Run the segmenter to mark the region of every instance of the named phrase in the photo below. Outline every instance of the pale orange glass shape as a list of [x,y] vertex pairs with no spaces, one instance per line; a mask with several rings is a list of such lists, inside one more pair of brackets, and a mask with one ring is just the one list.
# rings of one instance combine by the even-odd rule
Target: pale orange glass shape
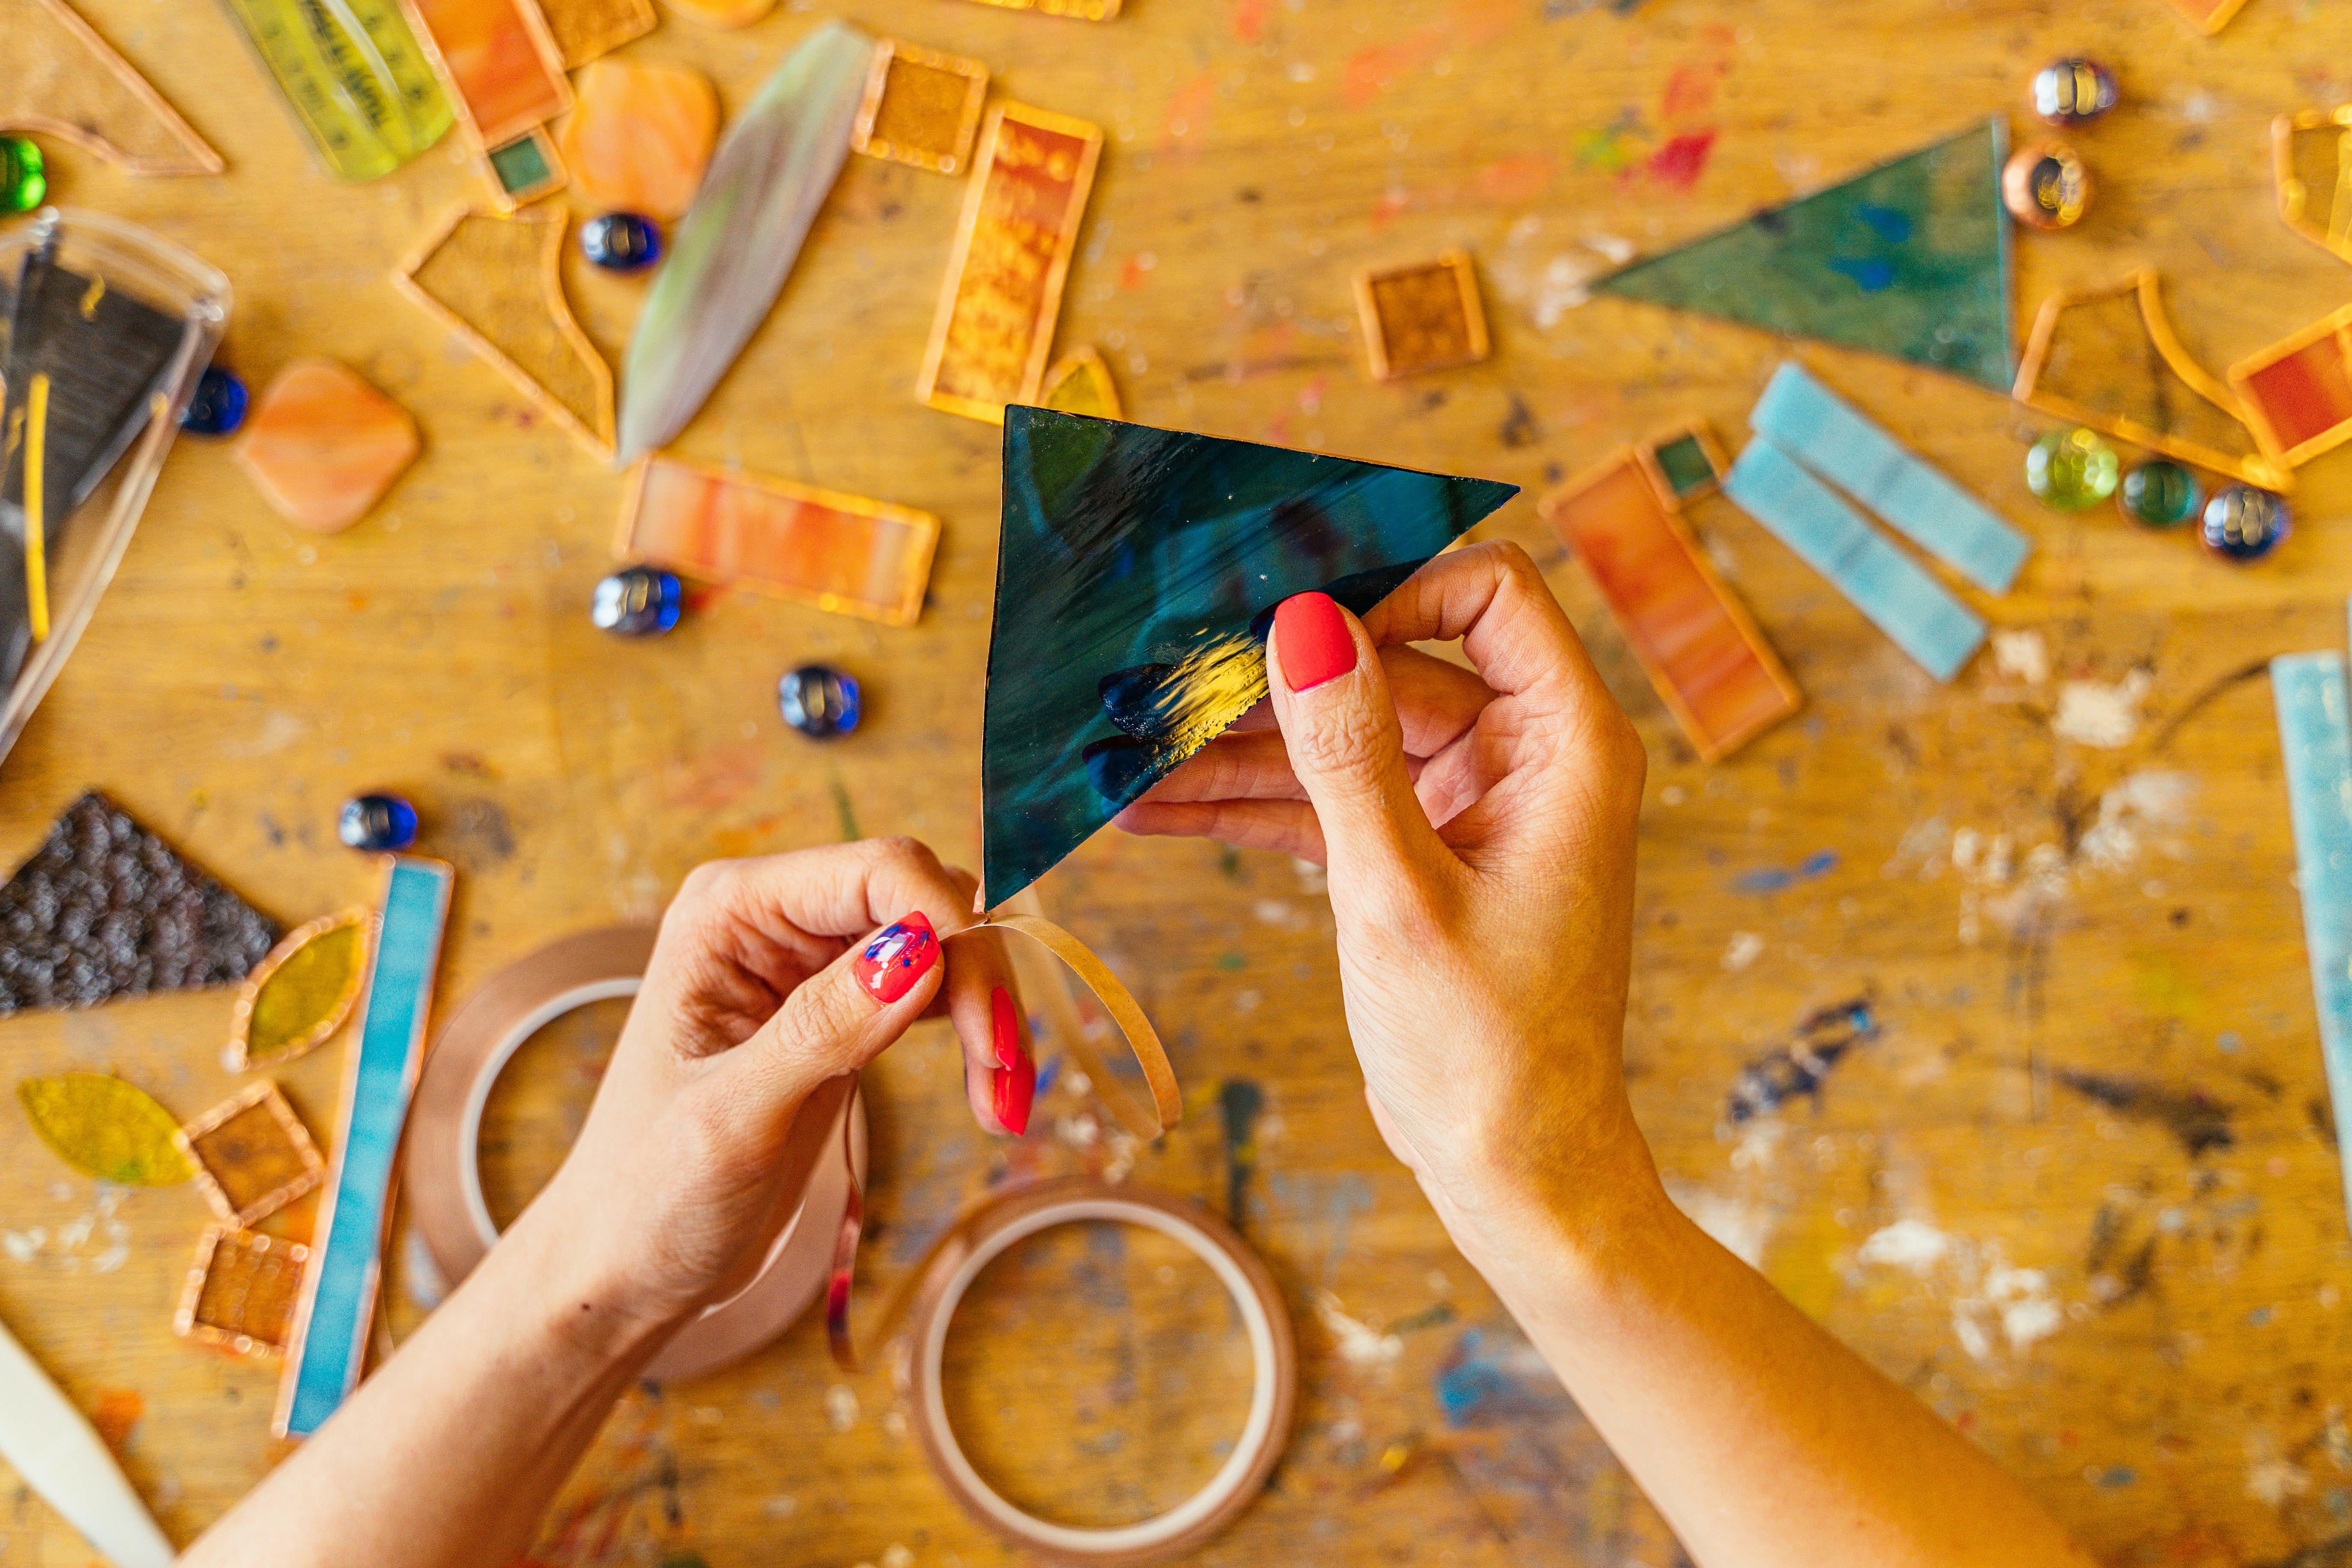
[[1066,276],[1101,146],[1101,131],[1090,123],[1008,102],[991,110],[974,159],[978,173],[972,179],[918,389],[918,397],[941,409],[1000,424],[1008,403],[1033,403],[1045,370]]
[[306,359],[289,363],[260,395],[235,454],[273,509],[289,521],[320,532],[336,532],[362,518],[415,458],[422,443],[410,416],[352,371],[331,359]]
[[1628,451],[1543,500],[1538,509],[1592,575],[1657,691],[1705,761],[1716,761],[1799,709],[1802,698],[1746,615],[1698,553],[1692,540],[1658,494],[1634,452]]
[[920,611],[940,524],[930,513],[769,478],[731,472],[656,456],[640,465],[624,503],[615,552],[624,559],[650,563],[705,581],[727,583],[894,625],[912,625]]
[[520,6],[529,0],[411,0],[416,16],[440,56],[452,87],[483,145],[496,147],[561,112],[567,104],[567,91],[551,40]]
[[576,106],[558,142],[576,187],[593,203],[609,210],[635,213],[667,222],[681,216],[690,205],[710,157],[719,125],[719,98],[708,79],[688,67],[608,58],[593,62],[579,73],[575,86]]

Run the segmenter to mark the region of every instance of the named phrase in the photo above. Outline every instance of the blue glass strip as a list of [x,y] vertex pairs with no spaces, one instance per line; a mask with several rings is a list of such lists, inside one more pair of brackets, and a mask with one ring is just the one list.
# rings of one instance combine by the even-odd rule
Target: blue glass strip
[[376,1291],[393,1173],[408,1100],[421,1061],[425,1032],[453,872],[437,860],[395,858],[388,879],[342,1122],[320,1218],[325,1242],[314,1262],[310,1312],[295,1359],[289,1367],[283,1433],[300,1437],[317,1430],[355,1386],[362,1364]]
[[2007,592],[2031,548],[2024,535],[1824,386],[1795,362],[1781,363],[1748,418],[1754,430],[1884,518],[1893,527],[1990,592]]
[[2305,925],[2323,1059],[2336,1121],[2348,1204],[2352,1205],[2352,723],[2347,723],[2347,659],[2333,651],[2279,656],[2270,665],[2286,775]]
[[1849,504],[1777,447],[1760,437],[1749,442],[1724,480],[1723,491],[1832,583],[1899,646],[1939,680],[1950,679],[1985,639],[1986,624],[1924,570],[1874,531]]

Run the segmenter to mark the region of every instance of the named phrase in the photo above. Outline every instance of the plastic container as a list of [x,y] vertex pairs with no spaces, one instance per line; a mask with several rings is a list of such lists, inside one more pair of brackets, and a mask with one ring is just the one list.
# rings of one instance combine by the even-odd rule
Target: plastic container
[[[185,249],[129,222],[92,212],[46,207],[0,234],[0,427],[9,437],[0,451],[0,757],[5,756],[71,652],[127,548],[201,374],[212,358],[228,313],[232,291],[224,275]],[[35,372],[48,376],[42,506],[47,633],[29,642],[26,571],[25,422]]]

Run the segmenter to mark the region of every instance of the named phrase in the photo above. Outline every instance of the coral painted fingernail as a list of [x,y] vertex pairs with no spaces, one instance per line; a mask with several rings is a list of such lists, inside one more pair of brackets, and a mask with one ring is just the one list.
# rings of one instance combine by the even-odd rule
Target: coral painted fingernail
[[1033,1057],[1018,1051],[1017,1046],[1014,1066],[992,1068],[992,1110],[998,1122],[1015,1137],[1024,1134],[1029,1121],[1035,1084],[1035,1068]]
[[880,1005],[887,1005],[899,1000],[937,962],[940,948],[932,924],[921,911],[912,911],[872,938],[855,962],[854,970],[860,985]]
[[1357,664],[1357,647],[1338,604],[1325,594],[1311,592],[1294,595],[1281,603],[1275,616],[1275,628],[1285,680],[1292,692],[1306,691],[1352,671]]
[[1020,1052],[1020,1038],[1018,1012],[1007,988],[999,985],[993,989],[992,996],[992,1045],[994,1065],[1002,1069],[1014,1067]]

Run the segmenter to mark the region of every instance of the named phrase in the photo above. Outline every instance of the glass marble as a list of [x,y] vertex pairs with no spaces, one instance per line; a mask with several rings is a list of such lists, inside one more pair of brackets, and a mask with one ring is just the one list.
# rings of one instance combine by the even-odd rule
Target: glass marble
[[47,192],[44,161],[39,147],[28,138],[16,135],[0,135],[0,213],[13,214],[29,211],[41,205]]
[[778,682],[778,704],[782,719],[794,729],[813,739],[824,740],[851,732],[857,727],[861,715],[859,682],[845,672],[824,664],[810,664],[787,672]]
[[368,852],[394,852],[405,849],[415,842],[419,821],[415,806],[400,796],[388,795],[370,795],[354,797],[341,806],[337,835],[347,847]]
[[634,272],[653,265],[660,257],[662,246],[659,229],[648,219],[632,213],[608,213],[588,220],[580,230],[579,242],[583,255],[592,263],[604,269],[619,272]]
[[2117,494],[2117,503],[2124,515],[2132,521],[2151,529],[2168,529],[2179,526],[2197,515],[2205,500],[2203,489],[2191,469],[2169,459],[2158,458],[2139,463],[2124,475]]
[[2120,96],[2116,81],[2111,71],[2098,62],[2085,58],[2068,58],[2056,60],[2038,72],[2032,81],[2033,111],[2048,124],[2063,125],[2081,123],[2098,118],[2115,107]]
[[2291,531],[2291,513],[2282,496],[2246,485],[2230,485],[2217,491],[2207,503],[2202,517],[2200,537],[2205,546],[2218,555],[2240,563],[2255,561],[2270,553]]
[[2037,440],[2025,458],[2025,478],[2029,489],[2046,504],[2062,510],[2077,510],[2114,495],[2120,475],[2120,461],[2113,447],[2095,433],[2083,427],[2049,432]]
[[2092,194],[2092,183],[2085,165],[2072,150],[2054,142],[2042,142],[2021,150],[2005,164],[2000,182],[2002,203],[2017,220],[2038,229],[2053,230],[2072,226],[2085,215]]
[[215,364],[204,370],[189,404],[181,417],[181,428],[197,436],[218,437],[231,435],[243,425],[249,403],[248,390],[239,377]]
[[591,604],[591,619],[598,628],[624,637],[657,636],[673,628],[680,618],[683,598],[682,582],[674,573],[640,565],[605,576],[596,585]]

